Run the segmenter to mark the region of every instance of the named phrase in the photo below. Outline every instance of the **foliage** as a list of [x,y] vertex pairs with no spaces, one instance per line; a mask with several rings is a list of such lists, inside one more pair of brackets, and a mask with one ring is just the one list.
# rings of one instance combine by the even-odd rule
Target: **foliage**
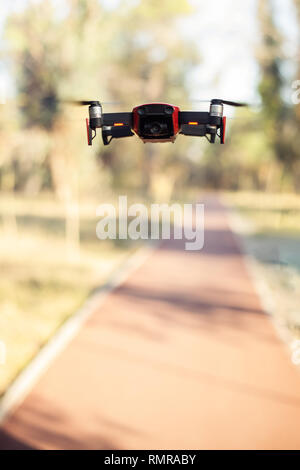
[[[97,0],[62,0],[59,12],[52,0],[30,2],[22,12],[10,16],[6,30],[8,53],[13,59],[21,124],[18,129],[20,145],[11,144],[6,151],[5,164],[0,162],[1,181],[5,183],[5,173],[12,171],[15,189],[39,192],[52,187],[61,200],[77,200],[81,191],[97,194],[100,182],[102,191],[119,189],[125,191],[136,190],[156,199],[170,197],[175,188],[182,189],[188,185],[236,188],[260,188],[279,189],[281,184],[293,185],[297,190],[300,170],[299,159],[299,107],[292,108],[281,96],[285,85],[283,39],[274,20],[273,3],[269,0],[259,0],[257,6],[257,21],[260,32],[256,52],[260,73],[258,89],[262,104],[261,111],[241,114],[242,120],[233,122],[231,136],[226,147],[212,146],[197,141],[197,149],[191,139],[178,138],[176,144],[157,147],[145,146],[134,138],[117,142],[107,149],[96,143],[92,152],[86,146],[82,125],[86,110],[61,105],[60,98],[98,99],[121,102],[120,107],[125,109],[143,101],[161,101],[187,103],[189,95],[187,77],[201,61],[193,43],[183,37],[176,25],[180,19],[193,13],[190,1],[138,1],[119,2],[119,8],[107,8],[105,3]],[[27,151],[34,137],[40,144]],[[300,11],[299,0],[294,0],[296,10]]]

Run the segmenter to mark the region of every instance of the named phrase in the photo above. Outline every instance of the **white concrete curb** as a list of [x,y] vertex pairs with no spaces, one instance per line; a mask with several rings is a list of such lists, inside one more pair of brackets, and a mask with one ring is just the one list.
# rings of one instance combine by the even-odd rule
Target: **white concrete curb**
[[12,413],[18,405],[22,402],[41,376],[42,376],[53,361],[79,332],[82,326],[93,313],[103,303],[106,298],[114,289],[122,284],[136,269],[143,264],[150,255],[158,246],[161,242],[148,242],[148,243],[126,259],[124,263],[115,271],[105,284],[94,292],[87,300],[82,307],[65,322],[42,348],[32,360],[18,376],[0,400],[0,425],[8,414]]

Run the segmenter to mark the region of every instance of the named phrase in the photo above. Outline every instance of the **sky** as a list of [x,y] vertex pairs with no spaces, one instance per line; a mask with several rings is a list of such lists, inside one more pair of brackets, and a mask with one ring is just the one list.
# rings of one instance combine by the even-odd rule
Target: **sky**
[[[195,47],[199,48],[202,58],[202,63],[193,73],[190,79],[191,97],[196,99],[209,99],[213,97],[220,97],[226,99],[246,101],[254,103],[258,101],[256,87],[259,77],[259,73],[255,59],[255,48],[258,43],[258,34],[256,20],[256,0],[215,0],[210,2],[206,0],[189,0],[196,10],[193,16],[180,22],[180,28],[185,35],[193,40]],[[297,37],[298,33],[291,0],[273,0],[276,21],[284,34],[287,59],[286,72],[293,76],[295,62]],[[7,15],[13,11],[17,11],[25,7],[29,0],[9,0],[0,3],[0,45],[1,43],[1,31]],[[13,91],[10,85],[10,79],[5,64],[0,63],[0,82],[6,86],[9,93]],[[120,2],[124,2],[129,0],[100,0],[110,11],[117,7]]]
[[194,2],[197,12],[191,23],[186,25],[186,33],[197,38],[197,42],[202,58],[202,63],[194,73],[193,82],[193,98],[206,98],[212,96],[245,101],[253,101],[257,70],[252,51],[254,44],[253,39],[256,33],[254,0],[227,0],[210,2],[199,0]]
[[[256,19],[256,0],[217,0],[211,1],[193,0],[198,12],[193,19],[192,25],[186,25],[189,29],[189,34],[193,36],[197,35],[198,42],[203,58],[203,62],[195,74],[193,87],[195,95],[200,98],[213,95],[225,98],[257,103],[258,98],[256,90],[256,86],[259,79],[259,71],[255,59],[255,50],[259,41],[259,37]],[[273,0],[276,22],[284,34],[285,40],[284,49],[287,56],[287,62],[291,65],[292,59],[296,54],[297,23],[295,19],[291,0]],[[294,70],[292,65],[288,69],[292,75]]]

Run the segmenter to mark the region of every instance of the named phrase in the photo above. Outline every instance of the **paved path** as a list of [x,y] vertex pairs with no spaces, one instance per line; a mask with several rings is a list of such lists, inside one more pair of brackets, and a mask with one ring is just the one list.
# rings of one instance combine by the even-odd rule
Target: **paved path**
[[85,449],[206,449],[265,448],[269,449],[300,448],[300,373],[291,365],[287,349],[278,339],[269,317],[264,315],[233,236],[228,227],[225,212],[213,198],[206,201],[206,220],[205,249],[197,253],[184,251],[182,241],[168,241],[158,250],[119,288],[108,297],[104,304],[89,320],[69,346],[55,361],[13,416],[5,422],[0,439],[0,448]]

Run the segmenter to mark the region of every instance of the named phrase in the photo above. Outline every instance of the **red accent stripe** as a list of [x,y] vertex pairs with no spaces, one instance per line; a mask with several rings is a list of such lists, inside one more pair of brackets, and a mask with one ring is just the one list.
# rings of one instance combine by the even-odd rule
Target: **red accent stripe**
[[87,136],[88,145],[92,145],[92,143],[90,139],[89,126],[89,120],[90,119],[86,118],[86,122]]
[[227,118],[225,117],[223,117],[223,127],[222,138],[222,142],[220,143],[224,144],[225,142],[225,138],[226,126],[226,122]]

